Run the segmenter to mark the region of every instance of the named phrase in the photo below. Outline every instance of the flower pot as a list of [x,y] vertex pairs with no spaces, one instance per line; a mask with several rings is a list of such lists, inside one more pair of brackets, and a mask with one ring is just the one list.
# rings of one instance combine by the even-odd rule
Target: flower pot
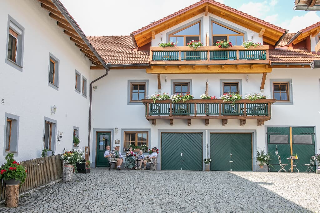
[[73,175],[74,171],[74,166],[69,164],[65,164],[63,168],[63,182],[67,182],[72,180]]
[[6,185],[5,193],[5,197],[6,207],[12,208],[16,208],[18,206],[19,198],[19,186],[20,182],[21,181],[12,179],[10,180],[4,180],[4,181]]
[[46,154],[47,157],[52,156],[53,152],[51,151],[47,151]]
[[264,168],[264,165],[259,165],[261,169]]
[[11,179],[9,180],[4,180],[4,183],[7,185],[19,185],[20,184],[20,180]]
[[205,171],[210,171],[210,164],[205,164]]

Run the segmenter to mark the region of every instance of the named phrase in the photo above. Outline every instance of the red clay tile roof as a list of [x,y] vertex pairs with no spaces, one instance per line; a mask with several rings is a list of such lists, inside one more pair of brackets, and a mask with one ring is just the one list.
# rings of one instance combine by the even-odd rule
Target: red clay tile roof
[[289,41],[297,34],[295,33],[287,33],[280,41],[277,46],[278,47],[280,47],[287,46]]
[[90,42],[94,47],[102,58],[104,59],[106,63],[111,64],[140,64],[149,63],[149,51],[137,51],[135,45],[131,36],[90,36],[87,37]]
[[186,12],[203,4],[208,3],[209,3],[216,6],[221,8],[222,9],[226,10],[251,20],[266,26],[273,29],[282,32],[283,34],[286,30],[280,27],[274,25],[270,23],[252,16],[246,13],[239,11],[235,9],[213,0],[202,0],[198,2],[185,8],[178,11],[170,15],[152,23],[132,33],[134,35],[136,35],[140,33],[158,25],[168,20],[178,16]]
[[299,31],[302,33],[304,33],[318,27],[320,27],[320,22],[318,22],[301,30]]
[[274,50],[269,50],[269,57],[271,61],[272,64],[279,64],[302,63],[310,63],[315,60],[320,60],[320,55],[314,54],[305,50],[294,49],[292,50],[281,50],[278,49]]

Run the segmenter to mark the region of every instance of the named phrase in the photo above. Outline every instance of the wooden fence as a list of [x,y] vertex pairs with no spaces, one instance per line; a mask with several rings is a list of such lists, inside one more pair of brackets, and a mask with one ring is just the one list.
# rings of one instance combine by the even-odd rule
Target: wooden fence
[[[27,191],[47,184],[51,182],[56,180],[61,179],[63,170],[62,165],[61,155],[56,155],[54,156],[34,159],[21,162],[21,166],[22,165],[26,168],[27,172],[27,176],[25,182],[21,185],[20,189],[20,193],[26,192]],[[5,188],[2,182],[0,182],[0,200],[4,199],[5,191],[4,193]]]

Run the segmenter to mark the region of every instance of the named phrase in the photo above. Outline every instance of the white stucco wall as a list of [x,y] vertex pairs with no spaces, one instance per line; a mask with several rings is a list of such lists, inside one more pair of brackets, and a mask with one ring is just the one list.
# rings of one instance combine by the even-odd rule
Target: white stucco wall
[[[90,63],[63,31],[60,27],[57,26],[56,21],[50,18],[47,11],[41,8],[39,1],[33,0],[23,1],[1,0],[0,5],[0,97],[0,102],[3,98],[4,104],[0,104],[0,164],[4,163],[5,150],[4,152],[5,112],[19,116],[19,132],[17,160],[24,160],[39,157],[43,148],[44,122],[44,117],[48,117],[57,121],[57,131],[63,132],[63,137],[61,141],[56,143],[56,153],[61,153],[64,148],[71,149],[73,138],[73,126],[79,127],[80,132],[81,148],[87,145],[88,127],[88,114],[89,98],[84,97],[75,91],[75,69],[81,73],[88,80],[87,85],[87,90],[89,93],[90,73]],[[12,17],[21,25],[25,28],[24,43],[23,72],[22,72],[5,63],[6,55],[8,14]],[[48,85],[49,52],[60,60],[59,69],[59,90],[57,91]],[[51,114],[51,106],[57,106],[56,114]]]
[[151,45],[154,46],[158,46],[159,43],[170,42],[168,41],[167,40],[167,34],[170,32],[175,31],[175,29],[179,29],[182,26],[188,25],[188,23],[192,23],[195,20],[201,19],[202,22],[201,27],[201,41],[205,46],[206,36],[208,32],[210,36],[210,31],[211,19],[215,19],[230,26],[234,26],[234,29],[238,29],[242,31],[242,32],[246,32],[247,37],[244,37],[244,40],[251,40],[255,42],[263,43],[263,38],[258,36],[260,34],[241,26],[210,13],[207,16],[203,13],[189,19],[162,32],[155,35],[155,39],[153,39]]
[[[203,120],[192,120],[191,126],[188,126],[186,120],[174,120],[173,126],[170,125],[168,120],[158,120],[155,126],[145,119],[145,105],[127,105],[128,80],[149,80],[148,96],[158,91],[157,86],[157,75],[147,74],[145,70],[111,70],[108,76],[95,84],[97,88],[93,93],[93,128],[102,129],[112,129],[119,128],[118,133],[114,133],[112,141],[115,147],[114,140],[119,139],[123,148],[123,138],[121,129],[151,129],[151,138],[149,135],[149,147],[155,146],[159,147],[159,131],[169,130],[173,132],[178,130],[187,131],[228,131],[235,132],[248,131],[254,132],[254,146],[253,155],[258,150],[266,150],[266,126],[316,126],[320,125],[320,116],[319,81],[320,75],[317,70],[305,69],[275,69],[267,76],[264,93],[269,99],[271,96],[270,79],[292,79],[293,95],[293,105],[272,105],[272,118],[262,126],[257,126],[257,120],[247,120],[246,126],[240,126],[239,120],[229,120],[226,126],[221,126],[221,120],[210,120],[210,124],[206,127]],[[204,92],[207,79],[209,83],[209,95],[214,95],[220,98],[220,79],[242,79],[242,94],[255,93],[260,92],[262,74],[248,74],[248,82],[246,74],[211,74],[193,75],[163,74],[161,77],[162,92],[167,92],[171,94],[172,79],[183,79],[187,80],[192,79],[192,93],[197,100]],[[95,151],[96,147],[92,141],[92,161],[94,162]],[[100,71],[96,73],[96,78],[104,72]],[[316,128],[316,134],[320,134],[319,128]],[[318,150],[319,142],[315,149]]]
[[317,37],[311,37],[310,35],[311,47],[311,51],[315,51],[315,48],[318,41],[319,43],[319,35],[315,36]]

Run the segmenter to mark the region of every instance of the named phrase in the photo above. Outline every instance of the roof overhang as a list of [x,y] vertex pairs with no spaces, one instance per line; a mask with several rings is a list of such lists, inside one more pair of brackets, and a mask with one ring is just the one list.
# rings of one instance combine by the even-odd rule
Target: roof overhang
[[294,9],[297,10],[314,11],[320,11],[320,0],[295,0],[295,5]]
[[317,22],[317,23],[310,26],[302,30],[298,31],[294,37],[293,37],[289,43],[293,43],[294,45],[304,40],[308,37],[314,37],[318,34],[320,33],[320,22]]
[[286,30],[254,17],[220,3],[213,0],[202,0],[194,4],[179,11],[140,29],[132,33],[134,37],[138,47],[144,46],[144,45],[150,43],[154,35],[159,33],[170,28],[191,18],[202,13],[206,14],[211,13],[229,21],[230,21],[246,28],[263,35],[263,41],[269,44],[275,45],[283,35],[286,31]]
[[38,0],[42,8],[47,10],[50,13],[48,14],[52,19],[56,20],[57,25],[62,28],[64,33],[69,36],[71,41],[75,43],[75,44],[80,50],[93,64],[97,66],[101,66],[107,69],[107,65],[103,59],[100,56],[95,49],[90,43],[83,32],[75,21],[63,5],[59,0]]

